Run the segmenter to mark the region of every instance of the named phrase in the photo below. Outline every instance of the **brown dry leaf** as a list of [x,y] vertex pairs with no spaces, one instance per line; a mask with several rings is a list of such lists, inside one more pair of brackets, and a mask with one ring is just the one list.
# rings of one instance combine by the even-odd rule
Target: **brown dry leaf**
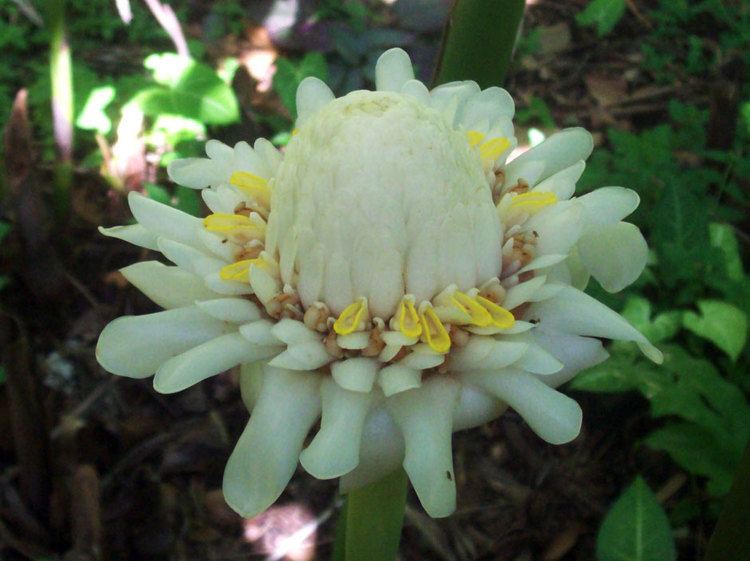
[[627,82],[622,76],[607,76],[592,74],[588,74],[585,79],[586,86],[589,92],[599,105],[606,107],[622,103],[627,96]]
[[549,26],[540,26],[536,28],[538,33],[540,54],[545,55],[552,55],[567,50],[571,42],[571,34],[569,26],[566,22],[562,22]]

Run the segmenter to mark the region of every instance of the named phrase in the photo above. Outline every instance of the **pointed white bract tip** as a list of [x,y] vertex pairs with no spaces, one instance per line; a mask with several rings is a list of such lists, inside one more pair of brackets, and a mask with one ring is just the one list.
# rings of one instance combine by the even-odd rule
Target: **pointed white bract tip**
[[403,49],[397,48],[392,48],[383,53],[379,58],[376,64],[376,88],[380,91],[391,91],[398,92],[410,80],[414,79],[414,73],[411,61],[409,56]]
[[656,347],[650,343],[646,341],[647,342],[636,342],[640,350],[647,358],[653,362],[658,365],[662,365],[664,358],[663,353]]

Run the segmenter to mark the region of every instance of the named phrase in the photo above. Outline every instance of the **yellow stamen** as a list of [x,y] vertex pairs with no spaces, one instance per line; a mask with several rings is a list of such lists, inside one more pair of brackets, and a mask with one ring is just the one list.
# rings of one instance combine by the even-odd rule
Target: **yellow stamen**
[[559,200],[554,192],[539,192],[534,191],[520,194],[514,196],[510,203],[509,209],[517,209],[532,213],[536,212],[547,206],[554,204]]
[[446,329],[431,306],[426,306],[419,314],[421,322],[423,326],[423,332],[422,337],[431,349],[438,353],[443,354],[447,353],[450,349],[451,343],[450,337]]
[[511,144],[507,138],[503,137],[497,137],[483,143],[480,147],[480,155],[483,162],[487,162],[496,160]]
[[230,178],[230,183],[252,198],[260,204],[270,209],[271,192],[267,180],[251,173],[242,171],[233,172]]
[[241,260],[223,267],[219,270],[219,275],[222,280],[228,280],[249,283],[250,281],[250,270],[251,266],[255,265],[263,268],[267,268],[267,263],[261,258],[257,258],[255,259],[251,259]]
[[335,332],[340,335],[346,335],[352,333],[359,328],[362,321],[366,318],[367,310],[367,301],[364,297],[359,299],[345,308],[334,323],[333,327]]
[[453,295],[454,305],[458,305],[461,309],[471,317],[471,324],[483,327],[490,325],[492,322],[492,317],[488,311],[476,301],[463,292],[455,291]]
[[398,321],[398,327],[399,331],[408,337],[419,337],[422,333],[423,329],[416,309],[413,300],[405,298],[401,302],[397,313]]
[[492,324],[497,327],[504,329],[507,329],[513,326],[515,322],[515,318],[511,312],[488,299],[481,296],[477,296],[475,301],[479,304],[489,313],[492,319]]
[[298,134],[299,130],[296,128],[295,128],[291,131],[291,135],[294,136],[296,136]]
[[261,236],[264,232],[264,228],[244,215],[224,213],[215,213],[205,217],[203,221],[204,227],[209,231],[218,233],[235,234],[246,234],[255,237]]
[[480,144],[486,135],[478,131],[472,130],[466,131],[467,140],[470,146],[474,147]]

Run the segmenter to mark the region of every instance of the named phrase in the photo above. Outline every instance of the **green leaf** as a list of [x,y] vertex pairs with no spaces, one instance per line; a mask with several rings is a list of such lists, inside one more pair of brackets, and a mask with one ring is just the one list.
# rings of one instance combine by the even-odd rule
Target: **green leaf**
[[600,37],[608,34],[616,25],[620,20],[624,14],[626,6],[625,0],[591,0],[584,10],[576,16],[576,21],[583,26],[596,26],[597,33]]
[[406,503],[407,477],[403,469],[399,468],[395,472],[372,484],[352,491],[348,494],[346,503],[345,542],[345,561],[393,561],[397,555]]
[[193,216],[200,216],[201,212],[201,200],[199,195],[199,191],[178,185],[175,190],[175,200],[174,207]]
[[8,235],[11,229],[11,225],[7,222],[2,220],[0,220],[0,241],[4,240],[7,235]]
[[725,302],[713,300],[703,300],[696,303],[702,315],[691,312],[686,312],[683,317],[683,323],[684,327],[699,336],[711,341],[728,355],[735,362],[743,349],[747,336],[747,316],[743,311],[732,305]]
[[146,183],[144,186],[146,192],[149,197],[156,201],[167,205],[172,206],[171,196],[167,190],[162,186],[150,183]]
[[642,478],[638,477],[634,482],[616,501],[606,516],[597,536],[596,553],[599,561],[676,561],[676,551],[670,525],[666,514],[653,493]]
[[580,372],[570,383],[569,388],[576,390],[603,393],[617,393],[637,390],[649,397],[663,390],[664,387],[670,383],[665,373],[647,362],[640,360],[636,361],[632,355],[616,354],[606,361],[600,364]]
[[667,340],[675,336],[681,327],[682,323],[682,313],[676,310],[665,312],[658,315],[652,320],[651,315],[652,308],[650,303],[646,298],[635,296],[628,299],[621,314],[637,329],[654,344]]
[[729,280],[740,281],[744,278],[744,271],[737,238],[732,227],[728,224],[716,223],[711,223],[709,227],[710,238],[710,242],[712,246],[720,250],[724,263],[724,272]]
[[134,98],[145,114],[152,117],[157,117],[164,114],[177,115],[212,125],[230,124],[239,120],[239,106],[232,88],[210,67],[195,60],[170,53],[150,55],[143,64],[152,71],[154,79],[160,86],[155,86],[141,90]]
[[696,424],[687,422],[670,423],[648,435],[644,441],[649,447],[667,452],[677,464],[692,474],[703,476],[709,478],[708,489],[713,496],[720,496],[726,494],[730,488],[733,474],[739,459],[735,453],[731,453],[719,444],[714,433]]
[[94,89],[90,92],[83,108],[77,118],[75,123],[77,127],[86,130],[95,130],[101,134],[105,134],[109,133],[112,127],[112,123],[105,110],[110,103],[114,100],[116,92],[114,86],[102,86]]
[[324,56],[318,52],[308,52],[297,64],[286,58],[279,58],[276,62],[276,70],[273,80],[273,88],[279,95],[283,104],[295,118],[296,116],[296,90],[304,78],[312,76],[326,81],[328,77],[328,68]]

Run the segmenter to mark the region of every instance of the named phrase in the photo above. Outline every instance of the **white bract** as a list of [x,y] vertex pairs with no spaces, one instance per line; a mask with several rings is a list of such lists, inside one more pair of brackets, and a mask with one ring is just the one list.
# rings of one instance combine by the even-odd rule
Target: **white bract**
[[[582,370],[608,358],[599,338],[635,341],[652,360],[660,361],[660,352],[620,316],[583,292],[591,274],[608,291],[617,291],[636,280],[646,263],[647,246],[637,227],[622,221],[640,202],[632,190],[611,186],[575,198],[575,184],[592,149],[591,135],[581,128],[565,129],[508,163],[513,147],[513,99],[501,88],[480,89],[474,82],[454,82],[429,90],[414,77],[407,53],[397,48],[382,55],[376,67],[377,91],[357,91],[337,99],[323,82],[309,77],[299,86],[297,128],[283,155],[264,139],[231,147],[212,140],[206,145],[207,159],[178,160],[169,167],[170,178],[182,185],[200,190],[212,214],[201,220],[132,192],[128,200],[138,224],[108,229],[104,233],[162,253],[173,266],[150,260],[124,268],[123,275],[166,311],[113,320],[100,335],[96,358],[109,372],[138,379],[152,375],[157,392],[173,393],[240,364],[242,396],[252,416],[225,468],[224,491],[228,504],[249,518],[277,500],[299,463],[317,478],[340,478],[343,491],[367,484],[403,465],[427,513],[438,518],[452,513],[456,504],[451,445],[452,432],[494,420],[510,405],[542,439],[558,445],[574,439],[581,428],[581,408],[555,388]],[[320,419],[320,427],[305,448],[307,435]]]

